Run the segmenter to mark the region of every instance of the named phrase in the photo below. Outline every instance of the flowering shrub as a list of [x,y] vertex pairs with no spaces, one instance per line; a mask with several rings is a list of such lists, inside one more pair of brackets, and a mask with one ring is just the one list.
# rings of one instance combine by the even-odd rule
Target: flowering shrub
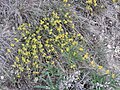
[[93,12],[93,6],[95,8],[97,5],[97,0],[86,0],[86,5],[87,3],[86,9],[90,11],[91,12]]
[[[27,22],[20,25],[17,29],[17,34],[13,41],[10,42],[10,48],[6,48],[6,53],[10,56],[9,54],[13,54],[13,50],[17,51],[16,52],[12,57],[11,55],[11,60],[13,57],[13,61],[9,60],[8,61],[11,66],[13,72],[13,76],[16,81],[25,79],[23,80],[33,81],[38,84],[42,85],[46,85],[44,86],[35,86],[35,88],[41,88],[53,90],[57,90],[60,85],[59,84],[61,80],[62,79],[66,79],[65,77],[73,72],[78,70],[82,71],[83,70],[82,74],[78,75],[78,82],[84,79],[84,76],[81,75],[85,74],[86,69],[87,70],[92,69],[96,71],[95,73],[91,72],[89,76],[89,78],[93,78],[90,80],[95,84],[100,83],[101,84],[106,81],[101,76],[101,75],[108,76],[112,79],[111,80],[115,79],[117,75],[113,73],[112,74],[112,70],[106,69],[100,64],[96,63],[86,47],[87,47],[87,44],[85,38],[78,31],[76,27],[80,25],[76,25],[76,16],[75,18],[73,14],[69,9],[71,5],[69,0],[62,0],[61,5],[53,7],[48,13],[39,17],[39,23],[35,23],[33,26],[34,21],[31,23],[27,23]],[[87,8],[90,12],[94,12],[92,10],[98,6],[98,0],[86,0],[86,10]],[[103,82],[101,83],[100,81],[99,83],[99,78]],[[115,0],[112,1],[115,2]],[[89,72],[88,70],[87,73]]]
[[[82,49],[81,45],[80,41],[82,41],[82,37],[81,34],[75,31],[75,27],[72,20],[70,12],[66,12],[62,11],[58,12],[56,11],[52,11],[49,16],[43,17],[40,20],[40,21],[39,25],[38,25],[33,28],[32,28],[30,24],[24,23],[18,27],[19,33],[21,33],[21,44],[18,49],[18,51],[17,49],[18,55],[15,56],[15,60],[12,66],[17,73],[16,73],[16,77],[21,78],[21,76],[25,77],[27,76],[30,78],[37,75],[40,75],[40,72],[46,67],[41,64],[43,63],[48,63],[55,64],[56,60],[59,60],[60,55],[66,52],[66,53],[72,51],[70,50],[77,46],[72,52],[71,58],[73,56],[79,55],[77,54],[82,51],[83,51],[83,47]],[[77,65],[74,63],[73,65],[74,60],[70,61],[68,64],[69,67],[73,68]],[[85,54],[85,56],[83,52],[83,55],[82,54],[80,55],[83,60],[88,58],[88,53]],[[16,43],[18,40],[16,37],[15,39]],[[14,46],[14,44],[11,44],[11,46]],[[62,62],[64,62],[63,60]],[[82,57],[83,56],[83,59]]]
[[[100,5],[100,2],[102,1],[96,0],[86,0],[86,10],[87,8],[88,12],[89,10],[92,15],[96,8],[98,11],[98,9],[102,9],[105,8],[104,4]],[[112,3],[114,3],[118,2],[118,0],[111,0]]]

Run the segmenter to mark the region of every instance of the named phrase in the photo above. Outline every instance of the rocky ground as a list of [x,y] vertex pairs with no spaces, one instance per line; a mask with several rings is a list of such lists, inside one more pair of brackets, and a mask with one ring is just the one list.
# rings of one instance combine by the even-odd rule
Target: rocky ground
[[[96,58],[96,62],[100,65],[104,65],[107,68],[111,70],[116,73],[120,74],[120,2],[112,4],[108,1],[110,0],[103,0],[105,6],[103,10],[99,12],[98,14],[97,9],[95,14],[90,16],[87,14],[85,15],[86,12],[82,13],[76,8],[83,8],[81,7],[80,7],[78,2],[75,2],[75,6],[72,7],[73,12],[76,12],[76,16],[78,19],[78,21],[80,22],[79,26],[75,27],[79,30],[79,29],[83,29],[80,31],[86,39],[89,44],[91,48],[91,53],[93,53],[93,57]],[[11,20],[9,24],[9,21],[7,17],[8,14],[6,12],[6,17],[2,11],[3,8],[0,8],[1,9],[0,12],[0,42],[2,46],[2,44],[7,45],[7,44],[4,39],[9,36],[12,38],[13,33],[10,31],[9,31],[11,28],[13,32],[15,28],[13,24],[12,26]],[[2,51],[3,52],[0,52],[0,59],[3,65],[4,64],[5,64],[4,60],[5,60],[1,53],[3,53],[4,51],[4,46],[1,47]],[[120,80],[120,78],[116,78],[119,80]],[[15,19],[10,19],[13,20]],[[78,23],[78,22],[74,22],[77,23]],[[7,90],[9,89],[4,89]],[[82,90],[81,88],[80,90]],[[2,68],[1,69],[2,71]],[[2,74],[1,75],[2,77]]]

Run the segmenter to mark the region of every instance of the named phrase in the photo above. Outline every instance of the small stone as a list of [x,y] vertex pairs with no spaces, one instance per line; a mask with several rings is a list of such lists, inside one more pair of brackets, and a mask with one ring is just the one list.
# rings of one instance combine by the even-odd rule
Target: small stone
[[111,45],[107,45],[107,46],[110,50],[112,48]]
[[4,76],[2,76],[0,77],[2,81],[4,78]]
[[37,83],[39,79],[37,78],[39,77],[35,77],[34,80],[35,83]]

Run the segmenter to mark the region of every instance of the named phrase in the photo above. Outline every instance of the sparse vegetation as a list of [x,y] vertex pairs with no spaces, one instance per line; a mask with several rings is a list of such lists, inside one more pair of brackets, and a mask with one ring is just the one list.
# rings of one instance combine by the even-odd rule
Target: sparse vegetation
[[[107,10],[107,6],[110,2],[111,5],[119,5],[119,0],[106,0],[108,1],[100,0],[39,0],[35,2],[34,0],[1,0],[0,4],[1,8],[0,12],[2,17],[0,17],[1,21],[0,24],[3,25],[0,29],[0,73],[0,88],[4,90],[36,90],[111,90],[115,90],[119,89],[119,83],[120,85],[119,76],[120,72],[114,67],[115,71],[113,70],[113,66],[110,66],[109,58],[107,58],[107,50],[106,42],[106,38],[101,38],[101,33],[103,32],[98,33],[100,28],[104,29],[103,22],[102,20],[99,26],[98,22],[101,17],[101,15]],[[110,22],[105,22],[108,27],[112,27]],[[96,35],[100,35],[100,36],[96,37]],[[95,28],[98,26],[99,28]]]

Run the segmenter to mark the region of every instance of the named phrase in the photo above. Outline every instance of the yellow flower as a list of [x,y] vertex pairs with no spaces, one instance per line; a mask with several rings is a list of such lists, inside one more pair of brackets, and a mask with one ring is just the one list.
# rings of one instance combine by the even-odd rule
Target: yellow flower
[[26,45],[22,44],[20,44],[24,47]]
[[17,78],[20,78],[21,77],[18,73],[17,76]]
[[49,18],[43,18],[44,22],[45,21]]
[[37,36],[37,39],[40,40],[41,38],[41,36]]
[[40,31],[38,30],[36,32],[38,35]]
[[63,53],[63,49],[61,49],[61,53]]
[[34,71],[33,74],[39,74],[39,72]]
[[74,64],[69,67],[72,69],[76,67],[77,66]]
[[93,0],[94,4],[94,6],[97,6],[97,0]]
[[92,0],[87,0],[86,3],[88,4],[92,4],[93,3]]
[[12,43],[9,45],[12,47],[16,46]]
[[27,51],[27,48],[23,47],[21,48],[25,51]]
[[69,1],[67,0],[63,0],[63,2],[67,3]]
[[92,7],[88,5],[86,7],[87,10],[92,11],[93,11]]
[[49,61],[47,61],[45,62],[49,64]]
[[35,49],[36,49],[36,45],[32,45],[32,48]]
[[40,42],[39,47],[40,48],[44,47],[43,46]]
[[29,22],[28,24],[29,28],[31,25]]
[[78,53],[75,52],[73,52],[73,56],[74,56]]
[[83,61],[85,59],[88,59],[89,55],[87,52],[83,57]]
[[60,20],[56,20],[56,24],[57,23],[61,25],[60,22],[62,21]]
[[23,67],[19,67],[19,69],[22,73],[24,70],[24,68]]
[[29,71],[31,69],[28,67],[25,69]]
[[17,66],[17,64],[18,63],[14,62],[14,65]]
[[16,29],[18,30],[22,30],[22,28],[20,26]]
[[25,31],[25,32],[27,35],[31,33],[29,31]]
[[26,34],[22,33],[22,36],[25,37],[25,35]]
[[69,7],[72,5],[68,4],[68,8]]
[[15,68],[17,66],[14,65],[10,65]]
[[72,12],[75,14],[76,16],[76,12]]
[[30,63],[30,60],[28,59],[25,61],[28,63]]
[[66,12],[65,17],[68,17],[69,13],[67,13]]
[[103,66],[98,66],[99,71],[100,70],[103,69]]
[[82,35],[80,33],[76,35],[79,37]]
[[54,61],[52,61],[51,64],[54,65]]
[[40,52],[43,52],[44,50],[45,49],[40,49]]
[[21,64],[18,64],[18,67],[21,67]]
[[75,41],[71,44],[73,45],[77,45],[78,43],[79,42]]
[[112,0],[113,3],[117,2],[117,0]]
[[40,66],[37,64],[36,63],[35,68],[38,68]]
[[45,30],[47,30],[49,27],[46,25],[44,25]]
[[49,44],[45,44],[46,47],[49,47]]
[[26,76],[30,79],[30,75]]
[[61,27],[57,27],[56,30],[60,32],[62,29]]
[[34,48],[32,52],[35,53],[37,53],[39,51],[35,49]]
[[37,41],[36,37],[35,39],[34,37],[32,40],[33,43],[36,43]]
[[52,31],[49,31],[50,36],[52,33]]
[[63,20],[65,25],[66,24],[69,23],[65,20]]
[[17,42],[18,42],[20,41],[16,38],[13,39]]
[[26,62],[25,58],[23,57],[22,56],[22,61],[25,62]]
[[[66,20],[70,23],[72,23],[72,21],[70,20]],[[69,18],[71,17],[69,16],[68,16]]]
[[51,51],[55,51],[54,47],[52,47]]
[[114,79],[115,78],[115,74],[112,74],[112,78]]
[[35,54],[34,59],[38,59],[38,56],[36,55]]
[[66,6],[66,4],[63,5]]
[[75,27],[73,23],[71,28],[74,29]]
[[44,21],[40,20],[40,24],[43,25],[44,23]]
[[69,41],[73,41],[73,39],[71,37],[68,41],[71,42]]
[[60,19],[58,18],[60,18],[56,12],[55,14],[54,10],[52,13],[54,18]]
[[10,53],[12,51],[9,49],[7,49],[7,52]]
[[83,48],[80,47],[79,50],[82,51],[83,51]]
[[22,52],[22,50],[20,49],[18,49],[18,54],[21,54]]
[[70,50],[68,46],[66,49],[67,52]]
[[33,32],[32,37],[36,36],[35,32],[34,34]]
[[92,61],[89,63],[94,67],[95,67],[95,63],[96,62]]
[[46,57],[46,53],[43,53],[42,57]]
[[106,74],[110,74],[110,70],[106,70]]
[[52,56],[48,56],[45,58],[50,59],[52,58]]
[[19,59],[17,55],[15,58],[15,59],[18,63],[19,61]]
[[32,63],[32,65],[34,66],[38,63],[36,62]]
[[48,50],[49,54],[51,51],[52,50]]
[[24,54],[27,56],[31,55],[30,54],[30,52],[25,52]]

